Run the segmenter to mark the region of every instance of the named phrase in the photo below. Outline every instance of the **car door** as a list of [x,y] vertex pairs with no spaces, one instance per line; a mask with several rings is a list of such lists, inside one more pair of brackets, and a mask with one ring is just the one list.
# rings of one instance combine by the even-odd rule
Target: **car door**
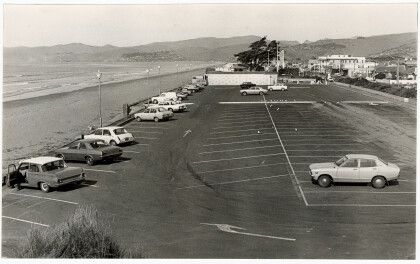
[[85,161],[85,158],[88,153],[87,147],[85,142],[79,142],[78,147],[76,152],[75,150],[74,156],[74,160],[81,161]]
[[41,177],[41,173],[38,165],[36,164],[31,163],[30,162],[29,167],[26,173],[26,179],[28,186],[35,187],[37,187],[39,182],[43,181]]
[[78,147],[79,143],[77,142],[73,142],[75,143],[70,144],[68,148],[63,154],[65,160],[74,160]]
[[102,138],[108,145],[112,139],[113,141],[113,138],[110,130],[108,129],[103,129],[103,134]]
[[337,170],[337,176],[334,180],[334,181],[339,182],[355,182],[359,181],[359,174],[358,159],[347,159]]
[[97,129],[94,134],[95,135],[94,137],[95,139],[99,139],[104,140],[103,135],[103,130],[101,129]]
[[375,160],[371,159],[360,159],[359,177],[361,181],[370,182],[372,178],[378,174],[378,168],[376,163]]

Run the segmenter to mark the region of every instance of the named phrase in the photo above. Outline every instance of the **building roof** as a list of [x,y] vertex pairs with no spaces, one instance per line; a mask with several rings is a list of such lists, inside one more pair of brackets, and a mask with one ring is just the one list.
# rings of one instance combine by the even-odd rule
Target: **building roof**
[[42,165],[47,163],[56,161],[61,160],[62,160],[61,158],[46,156],[43,156],[39,157],[33,158],[22,160],[18,163],[22,163],[24,162],[29,163]]
[[347,154],[349,155],[345,155],[349,158],[356,158],[371,159],[378,159],[378,157],[373,155],[361,154]]
[[243,72],[245,71],[231,72],[227,72],[215,71],[211,71],[206,73],[207,75],[216,74],[226,74],[230,75],[235,74],[247,75],[256,74],[273,75],[277,75],[277,73],[273,72],[254,71],[249,71]]

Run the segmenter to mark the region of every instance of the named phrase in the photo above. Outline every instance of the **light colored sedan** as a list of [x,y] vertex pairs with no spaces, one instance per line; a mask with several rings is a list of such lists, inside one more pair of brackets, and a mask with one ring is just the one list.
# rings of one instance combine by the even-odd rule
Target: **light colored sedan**
[[386,162],[376,156],[360,154],[348,154],[334,162],[324,163],[314,163],[309,166],[311,178],[315,181],[322,187],[329,187],[334,182],[362,182],[371,183],[374,188],[384,188],[387,182],[398,179],[400,168],[396,165],[392,163]]
[[275,85],[269,86],[268,85],[268,90],[271,91],[287,91],[287,89],[288,89],[286,85],[280,83]]
[[251,87],[247,89],[241,89],[240,91],[241,95],[260,95],[267,94],[268,91],[267,90],[262,88],[263,87],[256,86],[255,87]]
[[158,122],[162,120],[167,120],[173,117],[173,112],[167,110],[161,107],[151,107],[146,109],[139,113],[134,114],[135,119],[139,122],[146,120],[150,120],[153,121]]

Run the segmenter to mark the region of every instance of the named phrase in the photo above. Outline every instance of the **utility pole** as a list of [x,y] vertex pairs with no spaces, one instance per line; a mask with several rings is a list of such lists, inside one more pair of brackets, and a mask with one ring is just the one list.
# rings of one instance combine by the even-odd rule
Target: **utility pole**
[[96,75],[98,79],[99,89],[99,113],[100,123],[100,127],[102,127],[102,119],[101,102],[101,78],[102,74],[98,68],[98,71]]
[[177,85],[179,85],[179,78],[178,74],[179,70],[178,71],[179,64],[176,64],[176,71],[177,71],[176,75],[177,81]]
[[158,65],[157,68],[158,68],[158,72],[159,84],[159,96],[161,93],[161,85],[160,70],[161,66]]

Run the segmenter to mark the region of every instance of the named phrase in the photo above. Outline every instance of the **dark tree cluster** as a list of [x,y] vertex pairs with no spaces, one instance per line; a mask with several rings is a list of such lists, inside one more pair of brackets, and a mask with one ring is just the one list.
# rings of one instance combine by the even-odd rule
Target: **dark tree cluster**
[[276,40],[268,41],[266,36],[259,40],[251,43],[248,50],[238,53],[234,55],[239,62],[248,66],[251,71],[260,71],[264,69],[264,65],[268,65],[267,64],[269,58],[271,62],[277,55],[277,47]]

